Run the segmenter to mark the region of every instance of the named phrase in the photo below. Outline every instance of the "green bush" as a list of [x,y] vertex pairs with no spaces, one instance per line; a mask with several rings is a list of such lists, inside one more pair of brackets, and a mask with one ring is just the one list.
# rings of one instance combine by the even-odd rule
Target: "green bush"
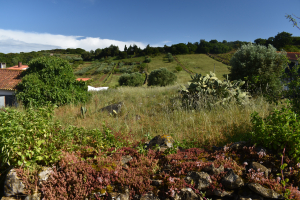
[[282,87],[280,79],[283,74],[283,70],[286,68],[288,60],[286,56],[286,52],[277,53],[275,48],[270,44],[267,48],[266,46],[249,43],[250,44],[242,45],[240,49],[235,52],[230,61],[231,68],[229,68],[230,72],[229,77],[230,80],[240,80],[246,81],[244,88],[248,87],[249,91],[253,94],[258,91],[264,94],[268,94],[272,96],[276,96],[281,93]]
[[179,65],[175,67],[176,71],[179,72],[183,70],[183,68]]
[[239,88],[246,82],[239,80],[239,81],[219,80],[214,73],[211,72],[205,76],[203,76],[200,74],[196,74],[195,76],[191,76],[192,79],[189,84],[189,88],[185,88],[183,85],[181,90],[183,106],[187,108],[197,109],[202,108],[211,108],[211,107],[219,104],[224,105],[233,100],[240,105],[249,103],[249,95]]
[[287,154],[293,158],[296,158],[296,162],[300,162],[300,123],[299,118],[296,113],[295,113],[288,107],[284,107],[280,110],[274,109],[272,113],[264,119],[258,116],[258,112],[254,112],[251,117],[252,117],[251,121],[253,125],[253,132],[251,132],[252,138],[254,142],[265,147],[273,150],[277,153],[282,153],[285,147]]
[[22,101],[25,107],[32,106],[41,106],[46,105],[50,102],[57,105],[62,105],[72,103],[87,102],[90,96],[87,90],[87,86],[85,82],[81,81],[76,81],[73,71],[71,67],[67,61],[60,58],[52,57],[39,57],[29,62],[29,68],[22,73],[23,78],[21,83],[17,87],[17,91],[16,96],[18,100]]
[[139,86],[143,85],[143,84],[145,80],[145,76],[143,74],[136,72],[135,73],[127,74],[127,73],[120,76],[119,80],[118,81],[120,86]]
[[71,152],[80,150],[82,146],[89,146],[91,151],[116,147],[118,148],[122,146],[122,142],[117,141],[110,129],[104,126],[102,131],[97,129],[89,130],[72,126],[66,127],[64,130],[61,125],[57,122],[54,123],[52,119],[54,109],[54,105],[36,109],[30,108],[24,111],[19,111],[12,108],[6,108],[0,109],[0,154],[1,166],[8,164],[12,166],[19,166],[23,165],[27,167],[34,167],[35,165],[50,166],[60,160],[61,155],[61,151]]
[[149,57],[145,57],[144,63],[145,62],[146,63],[150,63],[151,62],[151,58]]
[[177,80],[177,76],[172,72],[171,72],[165,68],[161,68],[151,71],[151,72],[148,77],[148,86],[164,86],[172,84]]

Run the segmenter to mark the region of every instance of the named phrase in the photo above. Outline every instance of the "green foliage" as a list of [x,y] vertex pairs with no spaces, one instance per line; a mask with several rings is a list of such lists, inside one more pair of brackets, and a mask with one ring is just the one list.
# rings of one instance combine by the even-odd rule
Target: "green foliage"
[[200,74],[196,74],[195,76],[191,76],[192,80],[187,89],[183,86],[181,91],[183,103],[184,106],[189,108],[196,109],[204,107],[210,107],[219,104],[223,105],[233,100],[237,101],[240,104],[244,104],[248,103],[249,97],[247,93],[239,88],[246,82],[240,80],[238,81],[236,80],[231,82],[228,80],[220,81],[212,71],[209,75],[203,76]]
[[247,81],[248,90],[253,94],[258,91],[272,96],[276,96],[281,93],[282,86],[280,80],[284,70],[287,65],[288,60],[286,56],[286,52],[277,53],[275,48],[271,44],[267,47],[250,43],[246,45],[242,45],[242,47],[235,52],[230,61],[231,68],[229,68],[230,72],[229,77],[230,80],[240,80]]
[[41,57],[31,61],[27,70],[23,72],[24,77],[22,78],[22,82],[18,85],[17,90],[16,96],[18,100],[21,100],[25,107],[32,106],[41,106],[46,105],[50,102],[57,105],[62,105],[72,103],[85,102],[89,99],[90,95],[87,91],[87,86],[85,82],[81,81],[76,81],[73,71],[71,67],[67,61],[60,58],[52,57]]
[[93,63],[93,64],[87,67],[81,69],[76,72],[75,71],[75,75],[83,75],[87,73],[89,71],[95,68],[100,66],[102,64],[100,63]]
[[148,77],[148,86],[164,86],[172,84],[177,80],[177,76],[172,72],[171,72],[165,68],[161,68],[151,71],[151,72]]
[[299,157],[300,155],[300,124],[298,115],[294,112],[288,106],[281,108],[281,110],[274,109],[272,113],[264,119],[258,116],[258,112],[254,112],[251,116],[252,117],[251,121],[253,125],[253,132],[251,132],[252,137],[253,141],[259,145],[263,145],[264,147],[269,148],[279,153],[285,148],[287,149],[287,154],[292,157],[296,159],[296,163],[300,161]]
[[144,63],[145,62],[146,63],[150,63],[151,62],[151,58],[149,57],[145,57]]
[[183,70],[183,68],[179,65],[175,67],[176,71],[179,72]]
[[103,126],[103,132],[97,129],[89,130],[72,126],[62,129],[61,125],[58,122],[54,123],[52,119],[54,107],[47,106],[49,107],[35,109],[30,108],[23,112],[21,112],[11,108],[0,109],[0,157],[2,165],[8,164],[14,166],[22,166],[20,165],[31,166],[38,165],[49,166],[60,160],[61,150],[71,152],[80,150],[82,146],[89,146],[92,151],[97,151],[100,149],[107,149],[113,147],[117,148],[122,147],[123,143],[117,140],[111,132],[112,131],[105,126]]
[[139,86],[143,85],[143,84],[145,80],[145,76],[143,74],[136,72],[135,73],[129,74],[126,73],[126,74],[121,75],[118,81],[120,86]]
[[285,83],[285,84],[288,88],[288,89],[283,91],[283,96],[290,99],[290,101],[289,101],[292,107],[292,109],[295,113],[300,114],[300,101],[299,97],[300,91],[300,76],[299,74],[300,70],[300,66],[295,66],[293,67],[287,68],[287,73],[284,74],[283,79]]

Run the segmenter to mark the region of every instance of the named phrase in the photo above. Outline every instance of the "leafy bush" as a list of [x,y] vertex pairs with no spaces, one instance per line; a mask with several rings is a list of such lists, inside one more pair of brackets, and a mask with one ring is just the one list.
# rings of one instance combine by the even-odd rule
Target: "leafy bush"
[[246,82],[240,80],[231,82],[228,80],[220,81],[211,71],[209,75],[203,76],[200,74],[196,74],[195,76],[191,76],[192,80],[191,80],[187,89],[183,85],[181,90],[183,105],[189,108],[196,109],[206,107],[210,108],[212,106],[219,104],[225,105],[227,103],[233,100],[237,101],[240,104],[247,104],[249,99],[248,94],[239,88]]
[[148,77],[148,86],[164,86],[172,84],[177,80],[177,76],[172,72],[171,72],[165,68],[161,68],[151,71],[151,72]]
[[136,68],[133,64],[132,66],[126,67],[124,67],[120,68],[120,72],[123,73],[125,73],[130,74],[134,72]]
[[175,67],[176,71],[179,72],[183,70],[183,68],[179,65]]
[[253,141],[259,145],[263,145],[264,147],[269,148],[273,150],[278,153],[282,152],[285,147],[287,154],[291,156],[292,158],[296,158],[296,162],[300,162],[300,125],[299,118],[296,113],[291,110],[289,107],[284,107],[280,110],[274,109],[272,113],[265,119],[260,118],[257,112],[255,112],[250,116],[252,117],[251,121],[253,125],[253,132],[251,132],[252,137]]
[[136,86],[134,87],[139,86],[143,85],[143,84],[145,80],[145,76],[143,74],[136,72],[135,73],[129,74],[126,73],[126,74],[121,75],[118,81],[120,86]]
[[100,149],[107,149],[113,147],[117,148],[122,147],[122,143],[117,140],[111,132],[111,130],[104,126],[102,131],[97,129],[89,130],[72,126],[62,129],[61,125],[58,122],[54,123],[52,119],[54,106],[47,106],[49,107],[35,109],[30,108],[23,112],[10,108],[0,109],[0,148],[2,149],[0,153],[0,158],[2,166],[6,164],[14,166],[22,166],[20,165],[31,166],[38,165],[49,166],[59,161],[61,155],[61,151],[66,151],[71,152],[81,150],[83,146],[89,146],[91,151],[97,151]]
[[286,52],[277,53],[275,48],[271,44],[267,47],[250,43],[245,45],[242,45],[240,49],[235,52],[230,61],[231,68],[229,68],[230,72],[229,77],[230,80],[240,80],[247,81],[248,88],[252,94],[258,90],[264,94],[268,94],[272,96],[276,96],[280,94],[282,87],[280,80],[280,78],[283,74],[283,70],[286,68],[288,60],[286,56]]
[[87,86],[85,82],[81,81],[76,81],[73,71],[71,67],[67,61],[60,58],[52,57],[39,57],[29,62],[29,68],[23,72],[23,76],[22,81],[17,87],[17,91],[16,95],[17,99],[21,101],[27,107],[31,105],[34,106],[41,106],[46,105],[50,102],[57,105],[62,105],[72,103],[87,102],[90,96],[90,95],[87,91]]
[[144,63],[145,62],[146,63],[150,63],[151,62],[151,58],[149,57],[145,57]]

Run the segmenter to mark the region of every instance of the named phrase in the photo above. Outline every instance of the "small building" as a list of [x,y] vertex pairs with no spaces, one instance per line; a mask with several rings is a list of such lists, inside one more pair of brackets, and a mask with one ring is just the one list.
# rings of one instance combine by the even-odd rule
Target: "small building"
[[26,70],[28,67],[28,65],[22,65],[22,62],[18,62],[18,65],[12,66],[13,67],[9,67],[6,69],[13,70]]
[[6,67],[6,63],[0,63],[0,67],[1,69],[5,69]]
[[17,105],[16,96],[15,98],[16,87],[21,81],[21,80],[20,76],[22,71],[20,70],[14,70],[4,69],[0,69],[0,107],[11,106]]
[[75,80],[80,81],[87,81],[91,79],[92,78],[78,78]]

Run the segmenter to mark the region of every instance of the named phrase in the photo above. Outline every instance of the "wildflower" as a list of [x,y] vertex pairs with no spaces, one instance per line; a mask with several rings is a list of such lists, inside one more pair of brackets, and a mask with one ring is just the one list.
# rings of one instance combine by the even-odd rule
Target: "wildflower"
[[280,182],[281,178],[279,177],[277,177],[277,182]]

